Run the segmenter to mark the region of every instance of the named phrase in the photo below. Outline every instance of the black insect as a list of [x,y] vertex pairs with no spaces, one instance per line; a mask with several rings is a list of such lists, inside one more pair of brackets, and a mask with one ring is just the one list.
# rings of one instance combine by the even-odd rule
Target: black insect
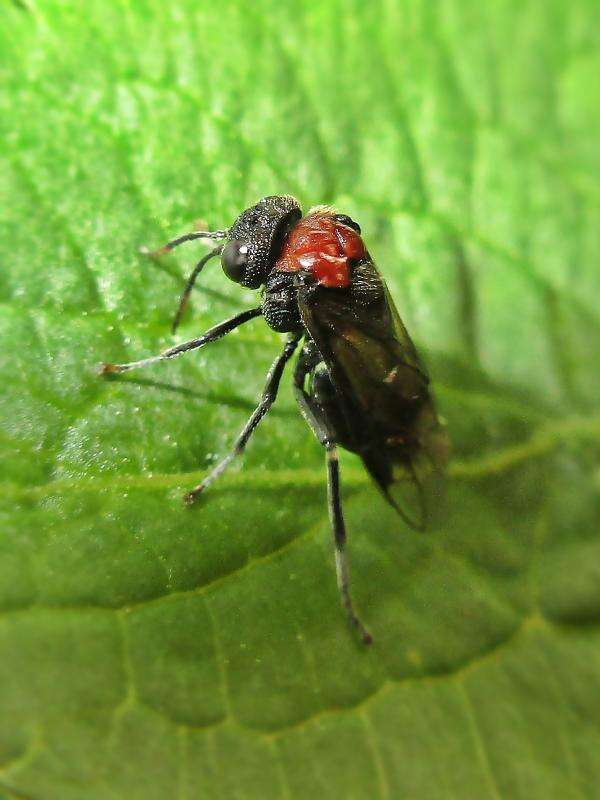
[[425,370],[380,275],[363,242],[357,222],[327,207],[316,207],[303,217],[298,203],[292,196],[269,196],[243,212],[228,230],[194,232],[173,240],[153,255],[167,252],[187,241],[206,237],[219,243],[195,266],[184,291],[173,325],[175,331],[195,281],[208,260],[219,255],[226,276],[251,290],[262,287],[260,305],[220,323],[201,336],[168,349],[156,356],[125,364],[103,364],[103,374],[118,373],[170,359],[214,341],[260,314],[274,331],[289,334],[281,354],[273,361],[261,400],[235,442],[234,447],[184,499],[191,504],[244,449],[252,433],[273,404],[286,363],[301,343],[294,373],[294,390],[302,414],[326,452],[329,513],[334,535],[337,577],[342,603],[365,643],[371,643],[371,636],[352,608],[345,552],[346,535],[341,503],[337,445],[358,454],[387,499],[409,525],[421,531],[427,522],[423,480],[427,474],[439,472],[445,460],[446,440],[437,418]]

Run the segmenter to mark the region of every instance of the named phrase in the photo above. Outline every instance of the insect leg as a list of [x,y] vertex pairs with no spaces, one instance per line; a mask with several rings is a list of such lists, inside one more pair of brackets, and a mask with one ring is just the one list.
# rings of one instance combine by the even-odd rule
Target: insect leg
[[172,323],[172,333],[175,333],[184,312],[187,306],[194,283],[207,262],[213,257],[218,255],[222,252],[223,246],[219,245],[199,260],[189,277],[183,292],[181,296],[178,308]]
[[294,373],[294,393],[303,417],[321,444],[326,447],[332,440],[329,431],[321,415],[317,410],[315,405],[305,390],[304,384],[307,376],[322,359],[313,342],[307,342],[303,348],[298,359]]
[[241,312],[233,317],[218,324],[199,337],[174,346],[165,350],[160,354],[136,361],[122,364],[104,363],[100,365],[100,374],[113,374],[127,371],[152,364],[157,362],[174,358],[187,351],[199,348],[209,343],[217,340],[249,320],[261,315],[262,311],[260,307]]
[[304,386],[306,377],[322,359],[313,342],[307,342],[298,359],[294,375],[294,390],[303,416],[319,441],[326,449],[328,484],[328,503],[329,515],[334,537],[337,584],[340,592],[341,600],[351,622],[358,630],[365,644],[369,644],[373,641],[371,635],[360,620],[354,610],[349,589],[349,576],[345,552],[346,534],[341,502],[339,474],[339,465],[334,433],[330,428],[322,410],[312,397],[307,393]]
[[281,377],[286,364],[296,349],[301,333],[294,333],[288,339],[281,354],[275,359],[269,371],[265,387],[259,403],[238,437],[231,452],[220,461],[204,479],[201,483],[184,496],[185,503],[192,504],[202,492],[219,477],[236,457],[242,454],[249,439],[260,422],[272,406],[276,398]]
[[326,454],[328,478],[328,502],[329,514],[334,536],[336,572],[338,587],[340,592],[342,604],[346,611],[351,622],[359,631],[364,644],[371,644],[372,636],[359,619],[354,610],[349,590],[349,577],[345,551],[346,535],[341,503],[339,475],[339,466],[337,449],[333,443],[326,446]]

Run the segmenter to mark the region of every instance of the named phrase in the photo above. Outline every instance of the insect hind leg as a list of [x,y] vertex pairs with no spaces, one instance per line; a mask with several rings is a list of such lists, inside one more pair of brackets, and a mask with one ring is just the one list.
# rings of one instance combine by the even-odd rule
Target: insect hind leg
[[336,573],[341,602],[351,623],[359,632],[364,644],[369,644],[373,641],[371,635],[355,612],[349,588],[349,574],[345,551],[346,539],[346,532],[343,514],[340,489],[339,466],[335,433],[323,410],[314,397],[305,390],[306,377],[313,372],[322,359],[313,343],[309,341],[300,353],[294,375],[294,390],[302,414],[318,440],[326,449],[328,499],[329,516],[334,538]]
[[353,626],[357,628],[365,645],[372,644],[372,636],[358,617],[354,609],[349,589],[349,575],[345,551],[346,537],[345,524],[343,516],[340,491],[339,468],[337,449],[335,445],[329,444],[326,448],[326,453],[328,480],[328,501],[329,515],[334,537],[337,582],[342,604]]

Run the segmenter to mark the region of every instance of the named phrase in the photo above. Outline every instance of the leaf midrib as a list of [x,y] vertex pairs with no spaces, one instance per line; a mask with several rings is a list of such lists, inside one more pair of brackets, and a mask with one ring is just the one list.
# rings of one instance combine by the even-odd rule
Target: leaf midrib
[[[581,441],[600,442],[600,414],[587,417],[578,416],[539,427],[527,441],[501,449],[481,458],[453,461],[447,470],[448,478],[462,480],[486,477],[512,468],[525,461],[547,455],[562,443],[574,440]],[[22,486],[13,482],[0,483],[0,492],[7,498],[26,499],[42,499],[48,495],[62,492],[137,489],[161,490],[178,488],[185,482],[199,480],[205,475],[205,471],[140,474],[115,474],[105,477],[59,478],[37,486]],[[313,469],[262,469],[254,471],[248,470],[241,474],[226,476],[227,491],[243,489],[268,491],[300,485],[313,487],[322,485],[322,476]],[[350,468],[344,470],[344,486],[357,488],[369,484],[370,480],[364,470]],[[213,492],[224,491],[217,486]]]

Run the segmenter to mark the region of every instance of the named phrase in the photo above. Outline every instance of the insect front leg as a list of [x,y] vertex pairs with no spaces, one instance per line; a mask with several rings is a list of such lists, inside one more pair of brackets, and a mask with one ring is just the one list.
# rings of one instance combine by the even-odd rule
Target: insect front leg
[[261,399],[255,410],[239,435],[231,452],[220,461],[199,485],[185,495],[184,500],[189,504],[193,503],[201,493],[221,475],[235,458],[243,453],[246,445],[252,434],[264,416],[268,413],[276,398],[280,382],[285,366],[295,351],[301,334],[294,332],[287,341],[282,352],[274,361],[269,371]]
[[336,435],[319,404],[305,389],[306,378],[322,360],[313,342],[308,342],[303,349],[298,360],[294,375],[294,385],[296,397],[302,414],[320,443],[326,448],[328,503],[329,516],[334,538],[336,573],[341,602],[353,626],[357,628],[364,644],[372,644],[372,637],[354,610],[349,587],[349,575],[345,549],[346,543],[346,532],[341,499],[338,456],[336,444]]
[[222,322],[210,329],[201,336],[167,349],[159,354],[139,360],[122,364],[102,363],[99,370],[102,375],[121,373],[149,365],[161,361],[172,359],[190,350],[196,349],[221,338],[233,330],[251,319],[261,315],[262,311],[260,307],[242,312],[229,319]]

